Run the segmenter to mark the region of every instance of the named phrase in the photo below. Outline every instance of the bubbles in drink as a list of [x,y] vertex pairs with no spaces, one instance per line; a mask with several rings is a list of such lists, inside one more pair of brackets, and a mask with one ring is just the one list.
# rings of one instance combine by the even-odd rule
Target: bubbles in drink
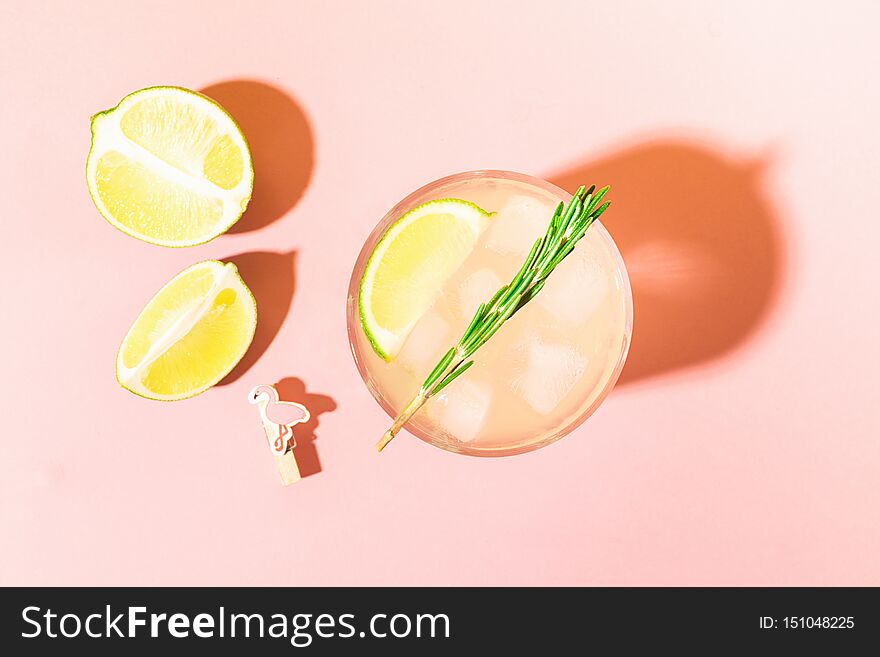
[[497,273],[487,268],[483,268],[466,275],[459,285],[450,292],[449,302],[452,312],[459,318],[471,319],[480,304],[488,301],[504,283]]
[[591,242],[593,236],[587,234],[576,246],[573,252],[559,264],[548,279],[544,288],[534,301],[552,315],[554,319],[570,324],[582,324],[589,320],[608,294],[608,275],[603,269],[603,261]]
[[490,221],[486,242],[486,246],[491,250],[503,255],[526,256],[536,240],[545,234],[556,205],[548,200],[524,195],[515,195],[507,199]]
[[484,424],[492,398],[489,387],[461,377],[442,391],[439,395],[428,402],[428,411],[433,421],[447,433],[462,442],[470,442],[478,436]]
[[528,405],[541,414],[550,414],[569,393],[584,373],[588,360],[574,348],[561,344],[546,343],[533,335],[526,343],[521,343],[517,358],[523,361],[521,368],[512,382],[513,389]]

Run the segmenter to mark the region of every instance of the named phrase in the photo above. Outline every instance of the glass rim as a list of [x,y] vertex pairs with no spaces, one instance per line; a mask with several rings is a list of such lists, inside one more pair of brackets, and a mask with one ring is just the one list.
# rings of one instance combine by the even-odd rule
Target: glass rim
[[[567,202],[573,195],[551,182],[530,175],[507,170],[479,169],[444,176],[419,187],[394,205],[378,222],[365,240],[352,271],[346,299],[346,324],[349,346],[360,376],[371,395],[390,418],[396,417],[397,412],[373,383],[359,352],[358,332],[359,328],[359,312],[357,306],[361,277],[370,255],[390,224],[424,199],[433,190],[452,184],[477,179],[495,179],[516,181],[538,187],[552,194],[563,202]],[[601,391],[587,408],[541,440],[509,447],[476,447],[441,443],[436,437],[414,426],[405,426],[404,430],[426,443],[447,451],[471,456],[486,457],[511,456],[537,450],[561,439],[583,424],[600,406],[614,387],[622,371],[629,351],[633,326],[633,305],[631,285],[625,262],[612,237],[600,220],[596,220],[589,230],[599,233],[608,248],[622,281],[625,310],[623,343],[616,364]]]

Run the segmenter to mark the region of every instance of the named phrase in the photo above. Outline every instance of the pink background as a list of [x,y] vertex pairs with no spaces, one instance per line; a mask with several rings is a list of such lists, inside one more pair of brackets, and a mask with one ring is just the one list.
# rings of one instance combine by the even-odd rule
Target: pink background
[[[880,166],[877,4],[843,2],[830,12],[786,2],[316,2],[176,2],[4,3],[0,9],[3,224],[2,451],[0,458],[0,584],[465,584],[880,585],[880,427],[877,410]],[[534,174],[573,189],[581,180],[612,183],[615,203],[606,220],[631,269],[636,305],[634,347],[621,383],[593,418],[566,439],[535,454],[496,460],[456,457],[404,436],[378,457],[372,446],[389,422],[361,383],[347,346],[344,309],[350,271],[364,238],[389,207],[413,189],[444,174],[476,168],[503,168]],[[170,83],[207,91],[239,118],[253,146],[257,179],[253,204],[235,232],[199,247],[174,251],[140,243],[106,225],[89,200],[84,179],[89,117],[137,88]],[[233,258],[259,298],[261,322],[255,345],[231,379],[193,400],[171,404],[147,402],[116,387],[113,364],[118,343],[148,297],[180,269],[205,258]],[[311,476],[282,489],[246,393],[254,383],[279,381],[284,395],[310,405],[318,420],[300,433],[300,457]]]

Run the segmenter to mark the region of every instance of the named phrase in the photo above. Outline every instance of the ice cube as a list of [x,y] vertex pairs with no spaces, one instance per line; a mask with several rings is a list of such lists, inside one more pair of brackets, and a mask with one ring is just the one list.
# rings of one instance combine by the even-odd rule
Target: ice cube
[[584,373],[588,360],[576,350],[566,345],[545,343],[535,337],[521,346],[524,365],[512,384],[515,392],[536,411],[546,415],[553,411],[572,389]]
[[462,377],[449,384],[445,389],[429,402],[431,419],[447,433],[461,442],[465,443],[473,441],[478,435],[485,421],[492,397],[488,387]]
[[449,300],[450,308],[457,318],[471,319],[481,303],[488,302],[503,284],[502,280],[493,270],[485,268],[476,271],[466,276],[459,286],[450,293]]
[[486,241],[486,247],[502,255],[526,256],[536,240],[545,234],[556,206],[553,202],[523,195],[517,195],[511,197],[490,220]]
[[608,277],[603,270],[599,254],[587,243],[588,237],[584,237],[576,246],[573,252],[554,269],[541,292],[532,301],[547,310],[554,318],[570,324],[581,324],[586,323],[608,294]]
[[449,324],[440,314],[436,308],[432,308],[418,321],[406,339],[403,346],[396,359],[399,364],[419,377],[427,376],[451,344],[456,338],[452,337]]

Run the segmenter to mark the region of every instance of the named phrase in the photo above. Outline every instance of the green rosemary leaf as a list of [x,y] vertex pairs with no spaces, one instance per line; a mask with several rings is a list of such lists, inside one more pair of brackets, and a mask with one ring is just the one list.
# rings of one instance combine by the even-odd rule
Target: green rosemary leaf
[[449,384],[468,369],[474,364],[474,360],[470,360],[459,365],[439,384],[435,388],[432,392],[432,395],[438,393]]
[[581,186],[577,191],[569,204],[567,212],[566,212],[560,225],[560,232],[564,233],[574,217],[579,215],[582,207],[582,195],[584,190],[584,186]]
[[455,354],[455,348],[451,348],[434,368],[425,381],[422,387],[427,390],[446,369],[451,362]]
[[539,237],[535,242],[529,254],[520,271],[526,271],[533,265],[542,241]]
[[539,282],[532,287],[522,298],[518,306],[514,312],[516,312],[521,308],[526,305],[529,301],[537,295],[544,286],[546,282],[546,279]]
[[494,324],[494,322],[488,322],[477,329],[469,338],[467,342],[462,345],[463,350],[465,354],[465,357],[469,357],[476,349],[485,335],[489,332]]
[[522,295],[525,289],[531,284],[535,274],[534,270],[524,274],[522,278],[512,290],[506,295],[505,304],[505,307],[510,300],[514,300]]
[[504,285],[499,289],[486,306],[486,312],[493,309],[495,305],[508,288],[508,286]]
[[523,279],[527,273],[528,269],[527,267],[523,266],[518,271],[507,287],[508,288],[502,296],[501,298],[505,299],[509,298],[511,294],[514,294],[516,289],[520,284]]
[[550,270],[554,269],[561,261],[571,253],[580,237],[580,236],[571,238],[557,256],[549,264]]
[[605,203],[601,206],[593,213],[592,218],[593,220],[598,219],[598,218],[610,205],[610,201]]
[[563,215],[564,209],[564,205],[561,201],[556,207],[550,221],[550,226],[549,231],[556,231]]
[[472,333],[479,323],[483,316],[483,314],[486,309],[486,304],[482,303],[479,307],[475,313],[473,318],[464,333],[462,337],[461,342],[465,341]]
[[604,197],[610,189],[610,186],[605,186],[596,193],[591,200],[587,208],[587,213],[592,214],[593,210]]

